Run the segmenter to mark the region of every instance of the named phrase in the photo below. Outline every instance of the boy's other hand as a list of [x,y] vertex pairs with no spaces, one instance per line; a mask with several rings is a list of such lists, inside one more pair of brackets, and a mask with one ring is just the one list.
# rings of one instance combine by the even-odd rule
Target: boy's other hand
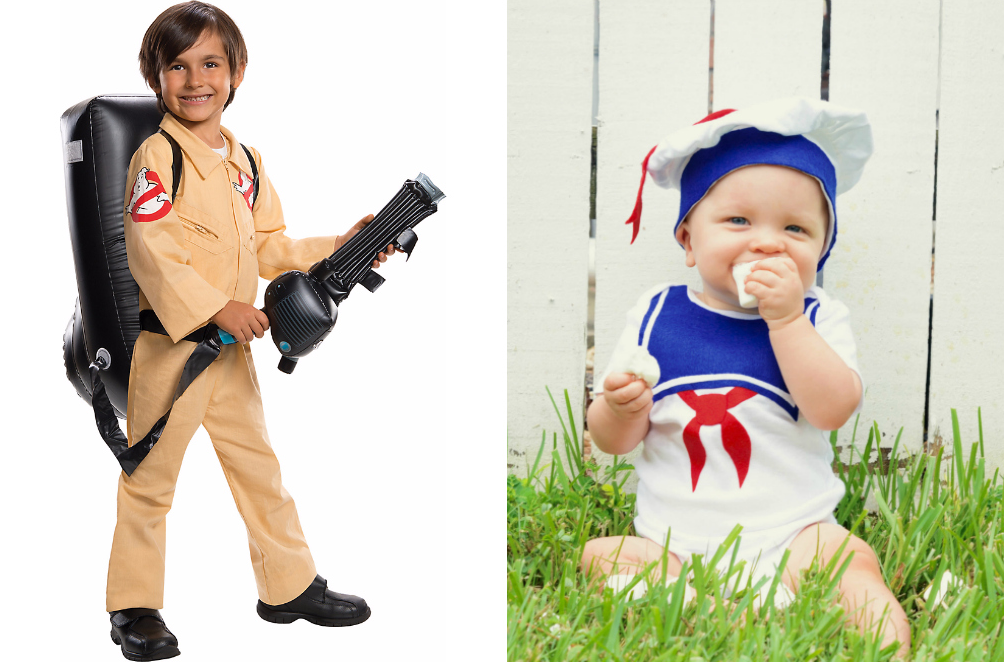
[[782,327],[800,317],[804,310],[804,299],[805,291],[794,261],[786,257],[763,259],[753,266],[751,273],[746,279],[746,291],[759,299],[759,312],[770,328]]
[[268,317],[264,312],[246,303],[231,300],[217,313],[209,320],[220,328],[229,333],[241,344],[246,344],[256,337],[260,339],[269,327]]
[[[374,219],[374,214],[369,214],[361,219],[355,224],[343,235],[338,236],[335,241],[334,251],[336,251]],[[381,263],[386,261],[389,255],[393,255],[396,251],[392,245],[388,245],[386,251],[378,253],[377,259],[373,261],[372,268],[378,268]]]
[[612,373],[605,378],[603,385],[604,390],[603,395],[606,402],[613,413],[620,418],[625,419],[639,418],[642,414],[647,417],[653,402],[653,391],[644,380],[631,373]]

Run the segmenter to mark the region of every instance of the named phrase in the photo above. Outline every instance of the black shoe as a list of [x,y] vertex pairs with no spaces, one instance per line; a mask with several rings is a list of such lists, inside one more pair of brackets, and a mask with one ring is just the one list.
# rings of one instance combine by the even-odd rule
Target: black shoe
[[259,600],[257,604],[257,613],[263,619],[274,623],[287,624],[301,618],[317,625],[328,626],[349,626],[361,623],[368,619],[371,612],[364,599],[356,596],[343,594],[327,590],[327,580],[318,575],[302,594],[293,600],[282,605],[270,606]]
[[121,645],[122,654],[129,660],[140,661],[160,660],[180,655],[177,639],[168,629],[158,610],[143,608],[132,608],[110,612],[111,624],[111,638],[116,645]]

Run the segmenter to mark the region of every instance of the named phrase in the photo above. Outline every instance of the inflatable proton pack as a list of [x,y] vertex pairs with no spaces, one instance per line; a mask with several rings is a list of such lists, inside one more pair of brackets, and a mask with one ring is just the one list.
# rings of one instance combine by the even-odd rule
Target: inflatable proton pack
[[[166,334],[153,311],[138,311],[138,288],[128,268],[123,223],[125,184],[132,155],[147,138],[156,133],[163,115],[157,110],[155,97],[147,95],[110,95],[91,98],[68,109],[61,117],[68,216],[79,297],[63,338],[64,362],[68,378],[81,397],[92,405],[99,431],[128,475],[132,473],[159,438],[170,413],[169,409],[145,437],[130,447],[116,420],[125,416],[132,349],[141,329]],[[278,369],[291,374],[297,360],[316,349],[336,324],[338,306],[358,283],[373,293],[385,280],[370,265],[389,244],[411,256],[417,241],[414,226],[434,212],[445,195],[422,173],[407,181],[375,218],[329,257],[312,265],[307,272],[288,271],[275,278],[266,289],[263,310],[268,317],[272,339],[282,356]],[[197,343],[181,377],[174,399],[219,355],[222,345],[236,342],[229,334],[210,323],[183,339]],[[171,136],[160,130],[174,151],[172,202],[183,174],[181,149]],[[257,191],[257,166],[248,152]]]

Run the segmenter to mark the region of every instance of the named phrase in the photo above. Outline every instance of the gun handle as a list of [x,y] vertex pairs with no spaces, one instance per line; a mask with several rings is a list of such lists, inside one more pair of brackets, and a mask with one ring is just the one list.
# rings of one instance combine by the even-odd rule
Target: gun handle
[[411,255],[417,242],[417,234],[410,228],[406,228],[392,244],[396,250],[406,253],[408,257],[407,257],[406,261],[410,260]]
[[371,292],[375,292],[386,280],[374,270],[370,269],[362,279],[360,282],[365,288]]

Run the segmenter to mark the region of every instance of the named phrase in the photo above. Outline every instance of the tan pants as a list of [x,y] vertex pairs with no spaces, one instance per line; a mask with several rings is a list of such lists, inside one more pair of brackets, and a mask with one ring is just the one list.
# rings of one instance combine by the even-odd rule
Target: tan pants
[[[109,566],[106,602],[108,612],[132,607],[163,608],[166,540],[166,515],[170,509],[185,449],[201,423],[209,434],[240,513],[247,528],[251,559],[260,599],[271,606],[288,602],[302,593],[317,574],[291,496],[282,486],[279,466],[268,438],[250,350],[237,345],[226,345],[217,359],[193,382],[174,407],[161,438],[132,475],[120,474],[117,502],[118,512]],[[195,344],[183,341],[175,345],[168,337],[143,331],[135,345],[130,379],[127,418],[130,445],[136,442],[169,407],[184,364]]]

